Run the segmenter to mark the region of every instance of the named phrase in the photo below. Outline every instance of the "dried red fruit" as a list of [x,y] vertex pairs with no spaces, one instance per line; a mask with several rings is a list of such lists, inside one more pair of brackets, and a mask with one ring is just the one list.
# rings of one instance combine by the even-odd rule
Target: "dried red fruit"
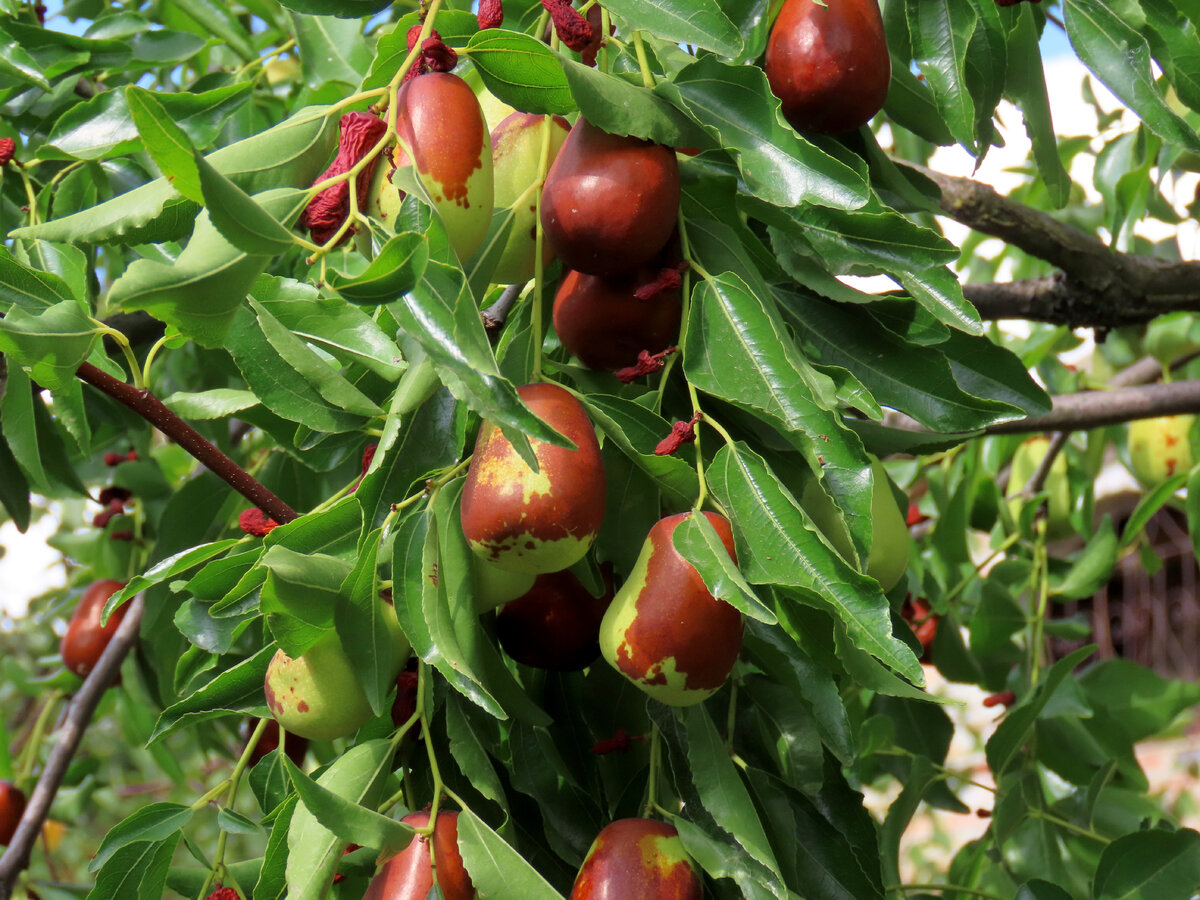
[[543,7],[549,12],[560,40],[570,49],[581,52],[590,46],[593,40],[593,28],[586,18],[571,6],[570,0],[542,0]]
[[668,291],[678,290],[682,283],[681,274],[690,264],[686,262],[680,262],[677,266],[669,267],[663,267],[655,279],[639,287],[634,294],[635,298],[642,301],[649,301]]
[[671,433],[658,443],[654,451],[656,455],[669,455],[677,451],[683,444],[694,442],[696,438],[694,426],[703,416],[697,411],[689,421],[678,421],[673,424]]
[[15,140],[12,138],[0,138],[0,167],[6,166],[13,160],[15,153]]
[[251,508],[243,511],[239,516],[238,521],[239,528],[245,533],[254,536],[265,536],[280,524],[268,517],[261,509]]
[[113,508],[115,504],[118,511],[123,507],[124,503],[132,497],[132,492],[125,488],[117,486],[108,486],[100,491],[98,498],[98,502],[103,505]]
[[421,56],[422,72],[436,71],[441,72],[449,72],[457,65],[457,53],[443,42],[437,34],[431,34],[422,44],[422,52]]
[[983,706],[989,708],[999,705],[1010,706],[1016,701],[1016,696],[1014,690],[1006,690],[986,697],[982,702]]
[[[602,32],[602,7],[596,3],[587,10],[586,17],[593,33],[592,40],[580,51],[582,63],[595,68],[597,55],[604,43],[605,37]],[[610,20],[608,35],[615,34],[615,25]]]
[[205,900],[241,900],[240,896],[234,888],[219,887]]
[[[342,117],[339,124],[340,132],[338,152],[332,164],[313,184],[346,174],[386,133],[387,126],[385,121],[367,112],[351,112]],[[317,193],[300,217],[300,225],[308,229],[313,242],[320,244],[326,244],[339,229],[349,214],[349,181],[343,180]],[[374,168],[380,158],[378,154],[357,176],[356,189],[359,210],[364,210]],[[349,236],[351,228],[343,238]]]
[[504,15],[502,0],[481,0],[477,14],[477,23],[480,30],[497,27],[503,23]]
[[652,354],[645,350],[639,352],[637,363],[633,366],[620,369],[615,372],[616,377],[624,383],[629,383],[640,377],[660,371],[664,367],[666,357],[677,351],[678,347],[672,346],[662,351]]
[[932,612],[931,608],[925,600],[919,598],[914,600],[906,599],[901,609],[901,615],[908,623],[918,641],[922,647],[921,662],[928,662],[930,651],[937,632],[940,616]]

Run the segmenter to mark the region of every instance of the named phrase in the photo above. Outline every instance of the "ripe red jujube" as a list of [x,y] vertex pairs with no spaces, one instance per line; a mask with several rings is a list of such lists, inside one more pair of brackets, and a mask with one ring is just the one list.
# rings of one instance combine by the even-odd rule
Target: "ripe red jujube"
[[497,613],[496,630],[500,645],[509,656],[522,664],[553,671],[576,671],[585,668],[599,656],[599,628],[605,612],[613,597],[612,582],[607,579],[606,591],[598,597],[592,595],[572,571],[541,574],[527,593],[501,607]]
[[582,558],[597,536],[604,516],[605,486],[603,463],[594,429],[581,403],[562,387],[546,382],[519,387],[518,392],[533,413],[577,445],[574,450],[530,439],[540,470],[534,472],[496,425],[485,421],[481,427],[462,493],[461,506],[463,532],[473,552],[500,567],[514,571],[538,573],[562,570]]
[[882,18],[877,0],[837,0],[824,6],[813,0],[786,0],[773,26],[766,52],[765,70],[772,92],[780,99],[784,116],[798,131],[838,133],[859,128],[882,108],[888,93],[891,65]]
[[659,352],[678,340],[681,317],[681,294],[678,288],[665,290],[650,299],[642,300],[635,296],[635,290],[657,277],[657,269],[646,267],[631,275],[604,278],[575,271],[565,273],[557,292],[553,307],[554,328],[564,347],[591,368],[613,370],[635,364],[640,351]]
[[575,880],[569,900],[702,900],[702,885],[684,849],[676,828],[668,823],[649,819],[629,818],[615,821],[603,829],[596,837]]
[[65,666],[77,675],[86,678],[94,667],[118,628],[128,608],[126,604],[113,611],[106,624],[101,626],[101,617],[105,604],[110,597],[126,585],[122,582],[111,580],[103,580],[91,584],[84,592],[71,618],[60,646],[61,654]]
[[581,117],[569,133],[548,173],[543,191],[541,221],[551,247],[568,268],[591,274],[609,276],[630,271],[653,260],[665,246],[676,225],[680,199],[680,183],[677,156],[672,149],[638,138],[608,134]]
[[17,828],[26,806],[26,795],[9,780],[0,780],[0,846],[6,846],[11,840]]
[[[415,836],[407,847],[388,861],[370,883],[362,900],[424,900],[432,889],[434,880],[429,841],[433,840],[433,859],[436,863],[436,879],[444,900],[473,900],[475,889],[466,870],[457,845],[457,825],[458,813],[453,811],[439,811],[432,837]],[[401,821],[416,828],[428,827],[429,811],[412,812]]]

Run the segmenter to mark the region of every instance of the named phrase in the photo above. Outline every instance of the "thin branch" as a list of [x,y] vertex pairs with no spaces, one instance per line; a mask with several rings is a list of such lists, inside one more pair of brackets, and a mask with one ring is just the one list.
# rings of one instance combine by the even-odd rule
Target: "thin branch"
[[1052,275],[1006,283],[969,285],[963,290],[985,320],[1016,318],[1076,326],[1107,328],[1143,323],[1166,312],[1200,310],[1200,262],[1177,262],[1142,255],[1116,252],[1092,235],[1001,194],[989,186],[967,178],[952,176],[910,164],[905,164],[932,181],[941,191],[940,207],[945,214],[976,231],[991,235],[1061,270]]
[[137,640],[144,607],[144,597],[139,592],[130,603],[130,608],[91,672],[68,706],[65,719],[14,835],[0,859],[0,900],[10,900],[20,873],[27,867],[33,848],[52,803],[96,709],[123,662]]
[[1045,454],[1023,492],[1023,499],[1027,501],[1042,490],[1055,460],[1064,449],[1070,437],[1071,431],[1060,431],[1054,435],[1050,442]]
[[524,288],[523,284],[507,286],[497,301],[480,313],[485,329],[493,340],[505,323],[512,308]]
[[992,425],[986,429],[988,434],[1013,434],[1067,430],[1085,430],[1152,417],[1200,413],[1200,379],[1162,384],[1153,384],[1063,395],[1053,398],[1053,410],[1045,416]]
[[134,411],[175,442],[279,524],[284,524],[297,518],[298,514],[286,503],[254,478],[173,412],[151,393],[116,379],[86,361],[77,370],[78,377]]

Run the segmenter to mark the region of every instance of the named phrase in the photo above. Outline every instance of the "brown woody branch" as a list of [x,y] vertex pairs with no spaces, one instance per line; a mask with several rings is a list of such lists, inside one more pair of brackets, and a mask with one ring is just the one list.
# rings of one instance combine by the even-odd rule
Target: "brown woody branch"
[[970,179],[943,174],[918,166],[911,166],[934,183],[941,191],[940,207],[945,214],[976,231],[991,235],[1055,266],[1059,271],[1052,275],[1012,282],[964,286],[964,292],[986,321],[1009,318],[1033,320],[1078,327],[1087,326],[1106,329],[1145,322],[1168,311],[1200,311],[1200,262],[1177,262],[1112,250],[1094,236],[1002,195],[989,186]]
[[1162,384],[1153,384],[1063,395],[1053,398],[1053,410],[1045,416],[992,425],[986,431],[990,434],[1004,434],[1086,430],[1151,417],[1185,414],[1200,414],[1200,379]]
[[298,514],[286,503],[258,481],[168,408],[150,392],[118,380],[89,363],[84,362],[77,370],[78,377],[139,414],[165,435],[173,440],[235,490],[281,525],[298,518]]
[[25,811],[12,838],[0,859],[0,900],[9,900],[21,873],[27,866],[34,845],[68,768],[100,701],[116,675],[123,661],[137,641],[144,605],[143,594],[137,594],[130,603],[130,608],[94,667],[68,706],[65,718],[37,783],[31,794]]

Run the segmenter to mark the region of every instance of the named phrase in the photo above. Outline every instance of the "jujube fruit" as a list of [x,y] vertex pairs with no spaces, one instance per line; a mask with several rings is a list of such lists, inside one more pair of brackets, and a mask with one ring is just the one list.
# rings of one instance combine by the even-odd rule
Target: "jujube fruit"
[[[910,552],[910,538],[905,511],[898,505],[892,492],[885,467],[878,459],[871,459],[873,482],[871,504],[872,542],[863,570],[869,576],[877,580],[885,593],[891,590],[907,571]],[[814,475],[807,470],[803,476],[803,486],[799,499],[800,505],[837,552],[849,561],[854,558],[852,541],[832,500],[827,496]]]
[[472,567],[475,609],[481,614],[501,606],[525,594],[533,585],[537,577],[537,573],[527,572],[514,572],[487,561],[478,556],[472,556]]
[[520,387],[517,391],[533,413],[576,445],[574,450],[530,439],[540,469],[536,473],[518,454],[512,444],[494,424],[485,420],[480,429],[461,497],[462,530],[473,552],[489,562],[511,571],[536,573],[558,571],[581,559],[598,535],[604,517],[605,487],[603,463],[594,429],[581,403],[560,385],[538,383]]
[[[1069,535],[1073,530],[1070,522],[1071,500],[1066,456],[1060,453],[1053,462],[1042,487],[1049,495],[1046,505],[1047,535],[1052,541]],[[1014,518],[1019,516],[1022,503],[1020,497],[1040,466],[1052,441],[1044,436],[1037,436],[1025,440],[1018,448],[1013,457],[1006,491],[1010,511]]]
[[569,900],[701,900],[703,893],[701,881],[692,865],[674,826],[662,821],[627,817],[605,827],[596,837],[578,873]]
[[[659,701],[672,706],[688,706],[705,700],[724,684],[738,658],[742,644],[743,624],[739,610],[712,595],[696,569],[680,555],[673,545],[673,532],[694,513],[687,512],[663,518],[651,528],[633,569],[608,608],[601,625],[600,644],[604,658],[636,686]],[[736,556],[729,521],[713,512],[704,512],[734,563]]]
[[496,632],[501,647],[513,660],[534,667],[554,671],[578,671],[590,665],[600,654],[598,641],[601,621],[613,595],[611,579],[607,579],[606,590],[599,596],[593,596],[572,571],[541,574],[527,593],[501,607],[497,613]]
[[635,364],[640,351],[658,352],[678,340],[682,308],[679,288],[664,290],[647,299],[639,299],[634,293],[642,286],[654,280],[658,274],[656,268],[646,267],[629,275],[604,278],[569,270],[564,276],[556,294],[552,312],[555,331],[566,349],[590,368],[614,370]]
[[877,0],[836,0],[825,6],[813,0],[786,0],[774,23],[766,50],[765,70],[771,90],[780,99],[784,117],[799,131],[838,133],[853,130],[868,122],[884,105],[890,84],[891,64],[882,18]]
[[676,224],[680,199],[680,184],[677,157],[672,149],[638,138],[608,134],[581,117],[572,129],[548,173],[543,190],[541,221],[550,246],[568,268],[591,274],[609,276],[632,270],[654,259],[668,242]]
[[[530,188],[537,184],[540,174],[541,153],[544,133],[549,130],[548,161],[554,160],[570,129],[569,123],[561,118],[514,112],[497,125],[490,137],[494,174],[494,203],[496,209],[512,209],[511,228],[504,248],[492,274],[492,280],[499,284],[514,284],[527,282],[534,275],[536,251],[535,244],[537,192]],[[543,267],[554,258],[548,244],[544,242],[542,262]]]
[[[362,900],[424,900],[433,888],[434,876],[429,841],[433,842],[432,859],[436,866],[436,881],[444,900],[473,900],[475,889],[465,868],[457,843],[457,825],[458,813],[453,811],[439,811],[431,837],[416,835],[406,848],[387,862],[372,880]],[[406,815],[401,821],[415,828],[426,828],[431,816],[426,809]]]
[[124,604],[112,612],[106,624],[102,626],[101,619],[104,607],[109,598],[126,586],[123,582],[112,580],[103,580],[91,584],[84,592],[70,620],[60,646],[61,654],[65,666],[77,675],[84,678],[91,672],[121,623],[128,608],[128,604]]
[[1140,483],[1147,488],[1155,487],[1172,477],[1190,470],[1195,462],[1191,440],[1191,432],[1196,419],[1195,415],[1178,415],[1135,420],[1128,425],[1128,445],[1131,470]]
[[0,780],[0,846],[7,846],[15,833],[26,807],[26,795],[9,780]]
[[[249,765],[253,767],[268,755],[277,751],[280,743],[281,731],[278,722],[273,719],[267,719],[265,727],[249,757]],[[298,767],[302,767],[309,743],[308,739],[295,734],[287,734],[285,742],[285,752],[289,759]],[[240,730],[243,741],[247,741],[256,726],[257,719],[247,719]]]
[[490,224],[493,206],[493,173],[490,138],[480,105],[471,88],[457,75],[432,71],[405,82],[398,93],[397,136],[412,152],[411,160],[402,147],[392,148],[390,165],[387,159],[375,170],[366,202],[367,212],[384,220],[394,220],[404,195],[391,179],[396,168],[413,166],[440,217],[459,260],[467,261],[480,246]]

